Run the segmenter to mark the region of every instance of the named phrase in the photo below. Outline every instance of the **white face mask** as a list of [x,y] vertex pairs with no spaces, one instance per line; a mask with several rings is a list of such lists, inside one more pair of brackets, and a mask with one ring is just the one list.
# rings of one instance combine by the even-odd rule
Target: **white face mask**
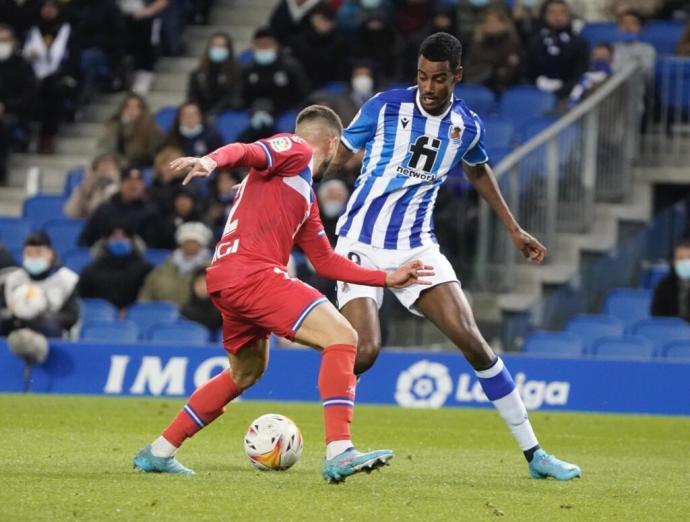
[[360,75],[352,78],[351,84],[354,92],[361,95],[370,95],[373,90],[373,79],[369,76],[364,75]]
[[189,127],[182,125],[179,126],[179,131],[182,136],[188,138],[193,138],[199,135],[203,132],[203,125],[200,123],[194,126]]
[[327,218],[334,218],[339,216],[343,211],[345,206],[343,202],[333,200],[323,203],[322,208],[323,215]]
[[10,42],[0,42],[0,61],[4,61],[8,59],[12,55],[13,51],[13,44]]

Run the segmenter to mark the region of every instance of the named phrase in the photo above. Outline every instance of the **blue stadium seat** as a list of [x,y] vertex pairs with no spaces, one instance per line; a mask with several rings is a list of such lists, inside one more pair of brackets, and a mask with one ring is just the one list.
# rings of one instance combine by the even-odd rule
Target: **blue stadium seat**
[[246,130],[250,124],[250,117],[248,111],[227,111],[220,114],[215,121],[215,125],[225,142],[235,142],[242,132]]
[[21,264],[23,259],[23,244],[6,244],[5,242],[5,247],[10,253],[17,264]]
[[653,343],[655,355],[661,355],[663,346],[672,341],[681,340],[690,340],[690,325],[682,319],[675,317],[656,317],[639,321],[633,325],[632,330],[633,334],[649,339]]
[[613,290],[608,294],[604,304],[604,313],[615,316],[622,321],[627,331],[638,321],[645,319],[650,317],[651,290],[639,289],[620,288]]
[[6,245],[23,245],[25,239],[31,230],[31,222],[28,220],[23,218],[5,217],[0,217],[0,240]]
[[501,118],[485,118],[484,122],[486,134],[486,143],[490,143],[492,148],[508,148],[513,144],[514,138],[514,126],[510,120]]
[[670,270],[668,263],[657,264],[647,267],[642,273],[640,279],[640,288],[654,290],[659,282],[669,274]]
[[607,315],[584,314],[580,314],[571,319],[567,324],[565,330],[578,336],[583,342],[585,349],[585,353],[591,353],[595,341],[603,337],[613,337],[623,335],[624,331],[623,323],[615,317]]
[[460,83],[456,86],[454,92],[455,97],[462,99],[468,107],[483,118],[490,114],[494,113],[496,109],[496,99],[494,93],[488,88],[482,85]]
[[80,340],[107,342],[138,342],[141,331],[135,322],[127,320],[118,320],[116,321],[90,321],[83,324],[81,331]]
[[118,311],[116,307],[109,302],[103,299],[93,298],[80,298],[81,310],[81,319],[84,324],[91,321],[115,321],[117,318]]
[[199,324],[191,321],[179,320],[172,323],[169,322],[157,323],[151,326],[148,331],[148,339],[154,341],[181,344],[186,345],[193,344],[205,344],[210,342],[210,332],[206,328]]
[[557,121],[558,121],[558,117],[554,116],[539,116],[541,117],[531,118],[525,121],[517,133],[518,142],[523,143],[539,134]]
[[671,57],[662,57],[657,60],[656,69],[656,82],[657,95],[662,107],[669,109],[690,109],[690,91],[687,87],[690,83],[690,62],[687,58]]
[[172,255],[173,251],[165,249],[147,249],[144,253],[144,258],[154,265],[158,266],[164,262]]
[[658,54],[675,54],[679,42],[685,29],[685,22],[679,21],[651,20],[643,29],[640,35],[640,40],[653,46],[656,50]]
[[276,129],[280,132],[285,132],[289,133],[294,132],[297,113],[298,112],[293,110],[289,110],[284,112],[277,118],[276,123]]
[[673,359],[690,361],[690,341],[674,341],[666,344],[663,348],[662,352],[662,356],[669,359]]
[[582,342],[579,337],[572,333],[568,332],[556,332],[538,331],[529,336],[524,342],[523,347],[523,352],[533,354],[537,354],[563,356],[581,356],[585,350]]
[[81,272],[85,266],[91,262],[90,250],[87,248],[78,248],[66,252],[61,256],[63,265],[77,273]]
[[83,227],[85,221],[78,219],[60,218],[49,221],[44,225],[43,229],[51,238],[54,249],[60,254],[78,248],[77,241]]
[[595,342],[592,350],[594,355],[598,357],[607,358],[642,359],[648,359],[652,357],[654,353],[654,346],[647,338],[633,335],[625,335],[617,337],[607,337],[599,339]]
[[82,181],[84,177],[85,173],[84,167],[77,167],[67,172],[65,182],[64,193],[65,197],[69,197],[74,190]]
[[134,304],[128,309],[127,318],[137,324],[142,332],[147,332],[152,325],[163,322],[173,322],[177,320],[179,316],[178,307],[174,304],[169,302],[159,301],[152,301],[150,302],[143,302]]
[[240,53],[237,57],[237,61],[239,65],[248,65],[252,62],[253,58],[253,53],[252,49],[246,49]]
[[502,96],[499,105],[498,115],[502,117],[510,119],[516,127],[519,127],[525,122],[531,118],[540,117],[552,112],[555,108],[556,104],[556,99],[554,95],[550,93],[546,93],[532,86],[518,86],[508,89]]
[[39,194],[26,199],[23,204],[22,216],[30,221],[35,228],[42,228],[47,222],[63,215],[63,209],[66,199],[63,195],[53,195]]
[[589,43],[590,48],[601,43],[615,43],[620,37],[617,27],[616,22],[590,22],[585,25],[580,34],[581,37]]
[[168,107],[163,107],[157,110],[155,114],[155,119],[163,133],[168,133],[172,127],[175,117],[177,111],[177,107],[167,106]]

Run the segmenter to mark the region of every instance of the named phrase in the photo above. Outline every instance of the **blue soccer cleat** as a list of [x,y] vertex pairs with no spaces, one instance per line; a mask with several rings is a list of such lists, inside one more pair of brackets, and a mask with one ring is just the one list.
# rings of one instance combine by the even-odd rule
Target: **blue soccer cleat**
[[534,454],[529,466],[529,471],[532,478],[539,479],[550,477],[563,481],[570,480],[581,475],[581,469],[576,465],[562,461],[547,453],[542,449],[538,449]]
[[133,460],[133,467],[140,471],[158,473],[168,473],[184,475],[195,475],[195,472],[179,463],[175,457],[157,457],[152,454],[151,447],[152,446],[148,445],[137,453]]
[[365,453],[361,453],[354,448],[350,448],[344,452],[324,462],[322,473],[323,478],[330,483],[337,483],[344,482],[347,477],[363,471],[368,473],[383,466],[387,465],[393,456],[392,450],[378,450]]

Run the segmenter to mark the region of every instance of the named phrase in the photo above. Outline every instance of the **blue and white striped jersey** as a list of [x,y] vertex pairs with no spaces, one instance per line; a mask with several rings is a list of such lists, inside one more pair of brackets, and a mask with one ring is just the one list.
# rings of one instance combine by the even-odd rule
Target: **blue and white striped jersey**
[[419,102],[417,87],[380,92],[365,103],[341,137],[342,144],[353,152],[365,148],[362,169],[344,213],[338,221],[336,234],[384,249],[403,250],[436,243],[432,216],[435,200],[440,187],[450,171],[459,167],[461,161],[474,165],[489,161],[484,146],[484,127],[478,116],[468,108],[462,100],[454,99],[445,114],[434,116],[426,113]]

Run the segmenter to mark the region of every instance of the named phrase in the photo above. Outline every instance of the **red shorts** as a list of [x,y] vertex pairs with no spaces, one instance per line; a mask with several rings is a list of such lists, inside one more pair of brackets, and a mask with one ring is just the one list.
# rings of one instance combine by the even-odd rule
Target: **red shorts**
[[241,286],[235,286],[215,292],[211,296],[212,301],[221,314],[223,321],[222,330],[224,347],[230,353],[235,354],[240,348],[257,340],[267,338],[271,332],[292,340],[304,320],[315,307],[327,300],[319,291],[297,279],[290,278],[279,268],[261,271],[243,280]]

